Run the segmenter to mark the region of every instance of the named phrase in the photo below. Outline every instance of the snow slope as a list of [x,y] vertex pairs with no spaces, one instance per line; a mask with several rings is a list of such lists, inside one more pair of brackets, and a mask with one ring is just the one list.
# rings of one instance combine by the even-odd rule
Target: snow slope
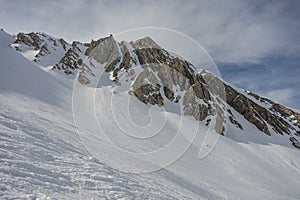
[[[71,101],[72,82],[67,79],[61,80],[45,72],[27,60],[20,54],[7,45],[14,39],[5,33],[1,32],[1,53],[0,60],[5,61],[1,65],[1,92],[0,141],[0,156],[1,160],[0,177],[0,198],[8,199],[15,198],[33,199],[38,198],[80,199],[85,198],[107,198],[111,199],[122,198],[167,198],[196,198],[196,195],[168,179],[162,178],[158,175],[151,176],[147,175],[141,176],[123,173],[109,167],[92,158],[80,141],[75,129],[72,117]],[[174,190],[172,194],[168,194],[168,190]]]
[[[117,91],[113,87],[105,86],[98,89],[77,85],[73,94],[73,82],[53,72],[46,72],[14,50],[9,45],[15,38],[0,30],[0,110],[0,199],[56,199],[203,199],[300,199],[300,155],[298,150],[285,143],[280,134],[269,137],[262,133],[237,113],[233,113],[246,130],[235,129],[230,123],[227,128],[230,137],[219,137],[215,146],[211,146],[209,154],[200,160],[199,155],[205,135],[201,129],[205,127],[192,118],[179,115],[154,106],[146,105],[129,96],[127,92]],[[131,152],[148,152],[166,146],[177,130],[179,139],[163,155],[163,159],[157,159],[156,155],[144,156],[121,152],[111,142]],[[132,120],[141,125],[137,127],[126,125],[129,107],[131,108]],[[130,133],[135,137],[148,137],[151,139],[146,143],[139,140],[129,140],[124,132]],[[134,168],[148,170],[153,172],[138,174],[122,172]],[[164,124],[163,134],[155,138],[150,135]],[[140,127],[149,125],[148,132],[141,132]],[[74,113],[72,113],[72,95],[75,96],[73,103]],[[183,156],[177,156],[185,150]],[[180,120],[181,126],[177,127]],[[163,169],[151,171],[163,167]],[[189,148],[185,149],[187,143]]]

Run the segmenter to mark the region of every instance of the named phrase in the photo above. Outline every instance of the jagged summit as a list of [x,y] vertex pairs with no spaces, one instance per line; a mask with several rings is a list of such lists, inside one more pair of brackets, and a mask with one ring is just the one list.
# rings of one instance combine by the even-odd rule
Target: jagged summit
[[[227,128],[229,124],[242,131],[245,127],[237,115],[241,115],[245,120],[267,135],[277,134],[288,135],[293,145],[299,147],[298,138],[300,134],[300,115],[296,112],[270,100],[259,96],[251,92],[240,91],[209,72],[204,70],[200,71],[192,64],[180,58],[171,55],[148,36],[137,40],[128,42],[124,41],[117,42],[112,35],[87,43],[74,42],[70,45],[64,39],[56,39],[43,33],[19,33],[12,45],[26,57],[43,66],[51,66],[52,70],[61,73],[71,79],[76,79],[75,75],[79,74],[77,78],[80,83],[89,87],[101,87],[104,83],[102,79],[107,76],[105,85],[109,84],[115,87],[125,87],[129,94],[133,95],[142,102],[148,104],[168,107],[169,104],[183,105],[183,113],[205,123],[208,127],[212,122],[216,132],[222,135],[227,135]],[[102,77],[96,77],[102,69]]]
[[30,33],[17,33],[16,39],[12,45],[15,49],[21,52],[27,58],[45,67],[52,66],[58,63],[60,59],[62,54],[66,52],[70,46],[63,38],[58,39],[50,36],[44,33],[40,32],[32,32]]
[[94,59],[101,64],[105,63],[106,62],[110,62],[116,59],[117,58],[119,53],[117,43],[111,34],[109,37],[102,38],[94,42],[94,41],[91,42],[89,46],[86,50],[85,55],[87,55],[89,57]]
[[154,48],[161,49],[161,47],[153,40],[148,36],[147,36],[143,38],[141,38],[139,39],[133,42],[133,41],[129,43],[136,49],[141,48]]

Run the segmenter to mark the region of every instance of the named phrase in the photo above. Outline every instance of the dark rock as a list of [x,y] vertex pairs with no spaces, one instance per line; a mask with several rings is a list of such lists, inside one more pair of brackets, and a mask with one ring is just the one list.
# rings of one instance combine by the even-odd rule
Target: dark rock
[[37,33],[34,33],[32,32],[28,34],[23,33],[19,33],[17,34],[17,38],[15,42],[16,43],[23,43],[29,46],[31,46],[35,48],[35,50],[41,49],[40,48],[41,40]]
[[241,94],[231,87],[225,84],[226,94],[226,102],[231,106],[238,112],[243,115],[245,119],[246,119],[253,124],[260,130],[267,134],[268,135],[270,135],[270,131],[268,128],[267,122],[272,128],[273,126],[273,130],[281,134],[290,134],[290,130],[293,129],[288,123],[279,116],[272,114],[270,111],[263,107],[259,105],[250,99],[249,99],[242,94]]
[[230,122],[238,128],[242,130],[243,130],[243,126],[231,115],[229,117]]
[[292,143],[293,146],[299,149],[300,149],[300,143]]
[[133,91],[134,94],[138,99],[146,104],[149,103],[153,105],[157,105],[162,106],[164,105],[163,98],[160,93],[160,88],[161,86],[159,85],[145,84]]
[[90,81],[85,75],[81,74],[79,74],[78,79],[78,80],[81,84],[85,85],[90,83]]
[[164,95],[171,101],[175,100],[174,99],[174,92],[173,94],[172,89],[171,91],[168,87],[164,86],[163,88],[164,92]]
[[290,137],[290,141],[294,143],[298,143],[299,141],[294,137]]
[[[66,75],[74,75],[75,73],[75,69],[79,69],[79,67],[83,65],[83,60],[79,57],[80,50],[77,45],[80,44],[77,42],[73,42],[71,47],[69,48],[65,54],[61,59],[58,64],[57,64],[51,69],[54,70],[63,70]],[[82,83],[89,82],[87,81],[79,81]]]
[[123,55],[123,58],[120,64],[119,68],[122,69],[126,69],[126,70],[130,68],[131,66],[130,62],[131,60],[130,53],[125,43],[123,42],[121,42],[121,51]]
[[114,60],[107,64],[105,68],[105,72],[109,72],[113,71],[116,67],[116,66],[120,61],[120,57],[118,57],[118,58]]
[[77,63],[80,67],[82,65],[83,61],[82,59],[78,59]]
[[66,51],[67,46],[67,42],[61,38],[61,39],[58,40],[62,46],[65,51]]
[[212,119],[207,119],[206,122],[206,124],[204,125],[208,126],[210,124],[211,120]]
[[222,115],[218,114],[217,115],[217,116],[214,129],[218,134],[224,135],[225,130],[224,123],[224,117]]
[[293,146],[300,149],[300,144],[298,140],[294,137],[290,137],[290,141],[291,141]]

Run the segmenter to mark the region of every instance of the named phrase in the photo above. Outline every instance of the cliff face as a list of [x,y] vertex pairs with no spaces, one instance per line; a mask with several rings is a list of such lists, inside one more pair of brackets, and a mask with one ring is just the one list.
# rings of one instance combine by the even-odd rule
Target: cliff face
[[[204,70],[200,73],[197,73],[197,68],[190,63],[179,58],[170,55],[167,51],[160,47],[150,38],[146,37],[135,42],[128,43],[124,42],[118,44],[120,49],[119,56],[115,56],[115,60],[110,60],[106,65],[106,71],[113,73],[113,79],[116,83],[121,84],[120,78],[126,73],[131,70],[139,72],[132,76],[131,90],[131,94],[135,95],[139,100],[147,104],[162,106],[167,102],[171,102],[181,104],[185,115],[189,115],[200,121],[205,121],[209,124],[212,118],[216,118],[214,126],[216,132],[223,135],[226,132],[225,127],[226,120],[230,123],[234,124],[236,128],[243,129],[242,125],[236,118],[231,110],[235,110],[240,114],[249,122],[256,126],[259,130],[268,135],[271,135],[271,130],[280,134],[299,135],[299,128],[298,123],[291,123],[290,116],[294,116],[294,121],[299,119],[299,114],[281,105],[277,104],[270,100],[258,96],[252,93],[247,93],[236,89],[212,74]],[[137,65],[141,66],[141,70],[136,70]],[[101,51],[96,55],[102,55]]]

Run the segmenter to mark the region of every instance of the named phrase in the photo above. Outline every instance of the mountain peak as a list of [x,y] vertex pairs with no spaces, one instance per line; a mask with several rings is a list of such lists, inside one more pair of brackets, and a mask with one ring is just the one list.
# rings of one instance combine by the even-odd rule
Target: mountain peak
[[[36,51],[36,53],[34,61],[41,65],[53,65],[52,69],[58,72],[61,72],[70,79],[74,79],[76,74],[79,73],[78,80],[81,84],[91,87],[101,87],[102,82],[98,85],[98,71],[102,70],[108,80],[105,84],[113,85],[116,89],[120,86],[145,104],[168,107],[170,105],[182,105],[184,114],[191,116],[197,120],[203,122],[208,126],[215,121],[213,126],[216,132],[224,136],[228,131],[226,127],[230,124],[242,131],[245,127],[244,123],[249,123],[253,125],[261,132],[270,136],[274,134],[289,135],[294,146],[299,146],[297,142],[300,135],[300,118],[298,113],[279,104],[250,92],[243,92],[228,84],[213,74],[203,69],[200,73],[192,64],[185,60],[171,55],[148,36],[129,43],[123,41],[119,43],[115,40],[112,34],[106,37],[87,43],[74,42],[70,45],[61,39],[58,40],[44,34],[31,32],[27,34],[21,33],[17,34],[17,39],[14,43],[16,48],[26,55],[28,51],[28,46],[30,51]],[[48,61],[52,58],[51,62]]]
[[141,38],[133,42],[131,42],[131,44],[135,49],[142,48],[154,48],[161,49],[161,48],[153,39],[148,36]]
[[114,38],[112,34],[110,34],[110,36],[98,39],[97,41],[92,41],[87,49],[86,48],[85,55],[86,55],[94,59],[101,64],[111,61],[117,58],[117,57],[119,53],[117,43]]

